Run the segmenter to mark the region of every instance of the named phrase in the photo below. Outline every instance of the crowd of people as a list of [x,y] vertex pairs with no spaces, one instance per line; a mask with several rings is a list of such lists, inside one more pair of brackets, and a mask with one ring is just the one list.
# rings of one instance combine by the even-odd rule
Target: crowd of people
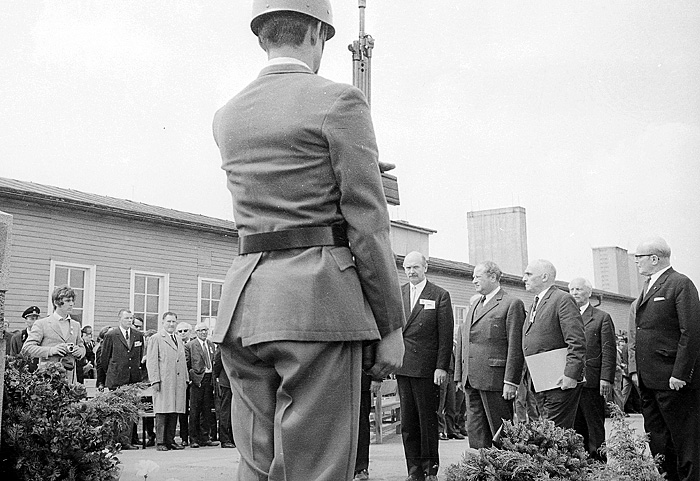
[[[145,323],[128,309],[119,310],[115,326],[105,326],[99,333],[95,343],[91,325],[82,326],[70,317],[76,294],[70,286],[59,286],[52,293],[54,311],[50,316],[40,319],[41,311],[36,305],[28,308],[22,313],[28,327],[13,334],[10,338],[8,354],[14,356],[22,355],[28,359],[30,372],[45,362],[59,362],[65,370],[68,383],[83,383],[85,379],[94,379],[98,390],[113,390],[128,384],[146,383],[151,389],[144,389],[142,401],[153,406],[155,417],[143,416],[143,429],[147,436],[146,447],[156,446],[159,451],[177,450],[205,446],[235,447],[231,424],[231,394],[230,383],[221,363],[221,355],[215,344],[208,340],[208,326],[200,321],[193,329],[190,323],[178,322],[176,313],[170,312],[163,314],[160,330],[143,331]],[[122,450],[140,449],[136,423],[126,427],[119,440]],[[180,443],[175,439],[179,424]]]

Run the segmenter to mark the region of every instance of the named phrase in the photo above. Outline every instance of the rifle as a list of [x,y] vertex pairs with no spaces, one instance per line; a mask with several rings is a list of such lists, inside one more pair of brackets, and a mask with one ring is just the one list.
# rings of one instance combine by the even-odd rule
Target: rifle
[[371,56],[374,45],[374,38],[365,32],[365,18],[366,0],[358,0],[359,8],[359,38],[351,43],[347,48],[352,52],[353,64],[353,85],[361,90],[365,95],[368,103],[371,103]]

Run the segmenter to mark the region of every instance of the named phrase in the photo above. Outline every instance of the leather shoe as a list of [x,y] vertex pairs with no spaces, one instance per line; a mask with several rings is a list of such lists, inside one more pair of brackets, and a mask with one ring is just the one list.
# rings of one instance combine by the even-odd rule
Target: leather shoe
[[205,446],[209,447],[214,446],[218,446],[220,443],[217,441],[207,441],[202,443],[201,442],[201,446]]
[[451,439],[456,439],[461,440],[465,439],[465,436],[458,432],[456,432],[449,435],[447,436]]
[[121,450],[138,450],[139,448],[139,446],[130,444],[124,444],[121,446]]
[[425,477],[425,481],[438,481],[438,476],[436,475],[428,475]]
[[237,446],[233,443],[227,442],[223,443],[221,445],[222,448],[234,448]]
[[156,443],[155,438],[149,438],[149,439],[146,444],[146,447],[150,447],[155,446]]
[[168,451],[170,448],[168,446],[164,445],[158,445],[157,447],[157,451]]
[[468,433],[466,429],[461,429],[459,430],[460,434],[461,434],[466,437],[468,436]]
[[446,434],[441,432],[440,434],[439,432],[439,440],[443,440],[444,441],[449,439],[447,435]]
[[193,443],[190,443],[190,448],[198,448],[201,446],[197,443],[195,442],[191,442]]
[[176,443],[174,443],[167,446],[172,450],[181,450],[185,449],[184,446],[181,445]]
[[189,446],[189,442],[187,441],[183,441],[181,444],[181,446],[185,447]]

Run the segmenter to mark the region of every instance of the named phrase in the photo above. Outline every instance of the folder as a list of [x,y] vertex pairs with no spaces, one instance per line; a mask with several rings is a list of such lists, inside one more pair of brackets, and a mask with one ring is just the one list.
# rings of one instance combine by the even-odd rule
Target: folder
[[540,392],[561,387],[556,383],[564,373],[566,364],[567,348],[561,348],[536,354],[525,357],[529,374],[532,380],[535,391]]

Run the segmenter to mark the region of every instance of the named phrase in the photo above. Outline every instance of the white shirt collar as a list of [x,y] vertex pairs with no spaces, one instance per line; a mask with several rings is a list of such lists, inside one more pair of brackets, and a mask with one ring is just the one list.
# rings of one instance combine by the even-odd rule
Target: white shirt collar
[[671,266],[670,265],[653,274],[649,277],[649,283],[647,287],[647,289],[645,293],[649,290],[664,272],[671,268]]
[[588,302],[582,306],[580,306],[580,313],[583,314],[590,304],[590,302]]
[[119,327],[124,337],[125,338],[126,338],[127,330],[123,328],[120,325]]
[[484,305],[486,305],[500,290],[500,286],[497,286],[494,290],[484,296],[483,306]]
[[536,297],[538,297],[538,305],[542,300],[543,298],[547,292],[553,286],[549,286],[551,287],[548,287],[537,295]]
[[280,65],[287,64],[293,64],[303,66],[312,71],[311,67],[304,62],[296,58],[292,57],[277,57],[268,60],[268,66]]
[[411,284],[411,288],[415,287],[415,293],[416,299],[420,296],[427,282],[427,278],[424,278],[422,281],[415,285]]

